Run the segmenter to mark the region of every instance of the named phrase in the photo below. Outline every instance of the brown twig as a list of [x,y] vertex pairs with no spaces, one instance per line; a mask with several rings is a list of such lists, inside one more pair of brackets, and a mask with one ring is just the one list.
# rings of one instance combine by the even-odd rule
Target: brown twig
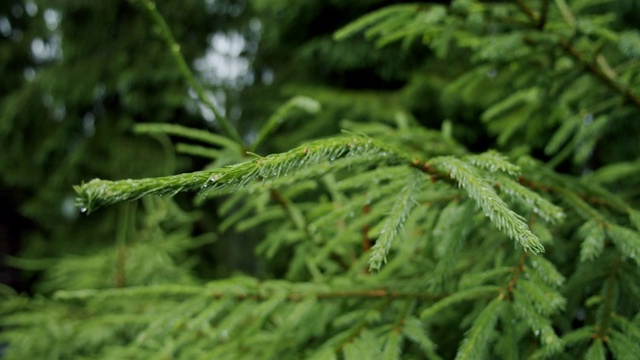
[[[345,299],[387,299],[390,301],[398,299],[414,299],[432,301],[436,301],[444,298],[450,294],[437,294],[417,292],[410,292],[389,290],[384,288],[377,288],[373,289],[351,290],[319,292],[299,293],[294,292],[286,295],[286,300],[294,302],[301,301],[310,297],[314,297],[320,300]],[[258,301],[267,299],[274,294],[259,292],[252,293],[242,293],[238,294],[218,293],[214,293],[209,296],[215,299],[219,299],[231,296],[239,300],[252,299]]]
[[612,314],[612,309],[614,300],[614,288],[617,276],[619,271],[622,264],[622,262],[619,257],[618,259],[614,264],[612,270],[607,279],[606,286],[606,294],[603,305],[604,307],[603,316],[601,322],[597,327],[597,332],[593,336],[594,339],[600,339],[604,342],[607,342],[609,339],[607,334],[609,330],[608,322]]
[[615,78],[602,69],[596,62],[587,60],[578,50],[571,46],[569,42],[564,39],[560,39],[559,43],[563,50],[577,61],[584,66],[597,78],[611,89],[620,94],[624,97],[624,99],[632,103],[636,107],[640,108],[640,97],[629,88],[625,87],[614,79]]
[[516,1],[518,5],[524,13],[526,13],[535,23],[539,23],[539,17],[535,12],[535,11],[528,6],[523,0],[516,0]]
[[525,268],[525,263],[529,253],[523,252],[520,258],[519,264],[517,268],[515,268],[514,272],[512,277],[508,283],[506,290],[507,292],[506,297],[511,298],[512,294],[521,274],[524,272]]
[[538,20],[538,29],[542,30],[545,27],[547,19],[549,4],[549,0],[543,0],[540,12],[540,16]]
[[[587,60],[583,55],[566,40],[562,38],[558,41],[563,50],[587,69],[597,78],[612,90],[622,95],[625,100],[630,102],[636,107],[640,108],[640,96],[636,94],[629,88],[624,86],[617,81],[614,75],[604,69],[596,62]],[[546,14],[548,5],[546,5],[547,1],[543,2],[542,16],[537,15],[523,0],[516,0],[517,3],[521,10],[531,19],[533,23],[537,24],[537,28],[542,31],[546,20]],[[576,22],[568,7],[567,10],[569,18],[568,22]],[[601,61],[608,64],[604,55],[599,54]]]

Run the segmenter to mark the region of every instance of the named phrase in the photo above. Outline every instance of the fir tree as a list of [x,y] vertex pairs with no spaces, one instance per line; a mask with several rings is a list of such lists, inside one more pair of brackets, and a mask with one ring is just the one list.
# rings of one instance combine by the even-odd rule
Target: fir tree
[[[379,7],[333,32],[334,40],[377,45],[382,55],[390,48],[416,55],[420,46],[432,51],[415,71],[453,66],[447,74],[456,78],[439,89],[434,112],[440,115],[459,115],[458,105],[479,116],[496,149],[470,150],[456,138],[468,128],[466,122],[440,121],[437,129],[426,128],[413,101],[397,100],[442,83],[436,78],[411,77],[404,88],[395,92],[335,91],[319,81],[292,85],[296,93],[248,137],[208,97],[188,66],[170,28],[152,0],[137,3],[159,30],[159,36],[183,77],[215,117],[219,133],[161,122],[135,125],[140,136],[164,134],[177,139],[176,151],[210,159],[212,164],[199,171],[159,177],[109,181],[97,179],[75,186],[78,206],[87,214],[120,202],[117,244],[101,253],[62,260],[48,270],[44,296],[5,295],[1,338],[8,343],[7,358],[255,358],[372,359],[421,358],[492,359],[545,358],[634,359],[640,352],[640,256],[640,213],[636,189],[638,119],[640,112],[640,32],[627,24],[613,1],[517,1],[496,3],[462,0],[446,4],[402,4]],[[189,255],[202,244],[243,235],[259,238],[260,271],[213,280],[197,277]],[[346,102],[356,107],[357,118],[339,120],[342,133],[306,140],[280,152],[264,153],[281,128],[303,120],[301,134],[307,134],[311,123],[336,115]],[[191,226],[202,210],[184,211],[167,196],[192,192],[195,204],[217,203],[216,232],[193,238]],[[277,13],[287,3],[254,2],[259,14]]]

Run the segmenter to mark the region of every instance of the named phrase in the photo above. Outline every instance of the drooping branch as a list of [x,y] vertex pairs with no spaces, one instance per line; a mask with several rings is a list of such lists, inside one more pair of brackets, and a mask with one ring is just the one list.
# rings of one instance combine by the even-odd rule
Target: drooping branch
[[283,153],[260,157],[250,161],[216,169],[156,178],[136,179],[113,181],[95,179],[87,183],[73,187],[78,195],[77,204],[84,211],[92,211],[100,207],[124,201],[135,200],[148,195],[171,196],[183,191],[198,191],[204,195],[216,195],[237,191],[256,181],[275,180],[283,176],[294,175],[297,171],[324,162],[331,162],[342,157],[357,159],[363,157],[369,162],[385,163],[389,164],[409,162],[402,153],[392,147],[370,138],[362,136],[343,136],[315,141]]
[[451,157],[439,157],[431,160],[431,164],[438,170],[449,174],[450,177],[457,182],[460,187],[465,189],[468,194],[482,209],[486,215],[496,226],[496,227],[504,232],[511,238],[519,242],[525,250],[535,253],[543,252],[544,248],[536,235],[532,233],[522,217],[511,210],[503,200],[497,194],[490,183],[479,174],[475,167],[459,159]]

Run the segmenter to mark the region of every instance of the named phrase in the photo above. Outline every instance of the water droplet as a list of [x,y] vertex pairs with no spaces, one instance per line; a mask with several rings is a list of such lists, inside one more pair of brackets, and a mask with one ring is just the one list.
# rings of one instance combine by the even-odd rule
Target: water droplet
[[88,209],[85,207],[81,207],[80,210],[80,212],[84,213],[87,212]]

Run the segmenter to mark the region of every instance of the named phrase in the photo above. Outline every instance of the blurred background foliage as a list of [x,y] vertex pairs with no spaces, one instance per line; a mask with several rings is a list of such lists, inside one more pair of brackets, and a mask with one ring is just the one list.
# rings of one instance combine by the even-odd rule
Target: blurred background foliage
[[[0,282],[8,286],[1,291],[49,294],[58,289],[102,288],[151,282],[187,284],[225,276],[238,271],[269,278],[279,271],[277,265],[267,269],[251,251],[259,237],[250,230],[240,235],[219,229],[215,201],[195,205],[188,196],[107,207],[87,218],[75,207],[72,186],[96,177],[107,179],[142,178],[194,171],[210,165],[209,159],[177,153],[169,136],[135,134],[134,124],[161,122],[219,131],[211,113],[197,99],[180,74],[157,30],[135,1],[6,1],[0,2],[0,254]],[[419,41],[392,42],[381,48],[362,33],[336,43],[333,32],[362,15],[403,1],[375,0],[350,1],[188,0],[156,3],[180,45],[182,53],[219,108],[238,128],[248,143],[257,136],[257,130],[282,103],[299,94],[318,100],[323,110],[313,116],[296,114],[256,151],[261,155],[290,149],[305,140],[337,133],[348,121],[387,122],[401,113],[430,128],[449,127],[453,137],[476,152],[494,148],[507,152],[529,153],[567,173],[584,174],[611,163],[636,161],[640,147],[638,114],[618,107],[613,120],[598,122],[597,109],[589,110],[572,119],[576,133],[584,122],[608,123],[597,139],[585,138],[589,146],[565,145],[570,136],[557,135],[557,144],[549,145],[549,135],[558,133],[568,112],[554,113],[542,106],[489,108],[521,89],[518,105],[545,96],[512,82],[517,68],[509,68],[510,58],[472,57],[470,48],[450,46],[446,57]],[[610,17],[607,27],[640,32],[640,2],[633,0],[622,0],[590,9]],[[578,77],[579,63],[546,63],[543,54],[528,64],[537,72],[542,90],[557,76]],[[612,185],[623,183],[628,190],[627,198],[637,203],[637,177],[613,178]],[[127,247],[129,272],[117,266],[123,245]],[[588,109],[593,104],[580,104],[580,91],[568,103]],[[510,112],[521,121],[516,123],[499,116]],[[485,60],[497,62],[502,68],[481,66]],[[578,80],[576,86],[588,89],[590,80]],[[619,105],[619,98],[603,110]],[[136,259],[136,249],[146,256]]]
[[[131,130],[134,123],[171,122],[204,128],[213,126],[210,121],[204,120],[165,46],[159,39],[148,18],[130,2],[20,1],[4,1],[0,10],[1,40],[0,141],[3,155],[0,159],[2,215],[0,232],[3,254],[28,258],[55,258],[66,255],[90,253],[112,244],[116,234],[119,209],[114,208],[90,218],[79,218],[71,185],[96,177],[117,178],[156,176],[191,170],[203,164],[176,155],[168,138],[134,135]],[[180,42],[183,53],[191,63],[213,51],[212,37],[230,32],[237,34],[250,31],[244,12],[245,3],[188,1],[161,4],[162,10]],[[29,290],[39,272],[19,274],[7,267],[7,256],[3,256],[2,281],[22,290]],[[234,87],[214,78],[216,91]]]

